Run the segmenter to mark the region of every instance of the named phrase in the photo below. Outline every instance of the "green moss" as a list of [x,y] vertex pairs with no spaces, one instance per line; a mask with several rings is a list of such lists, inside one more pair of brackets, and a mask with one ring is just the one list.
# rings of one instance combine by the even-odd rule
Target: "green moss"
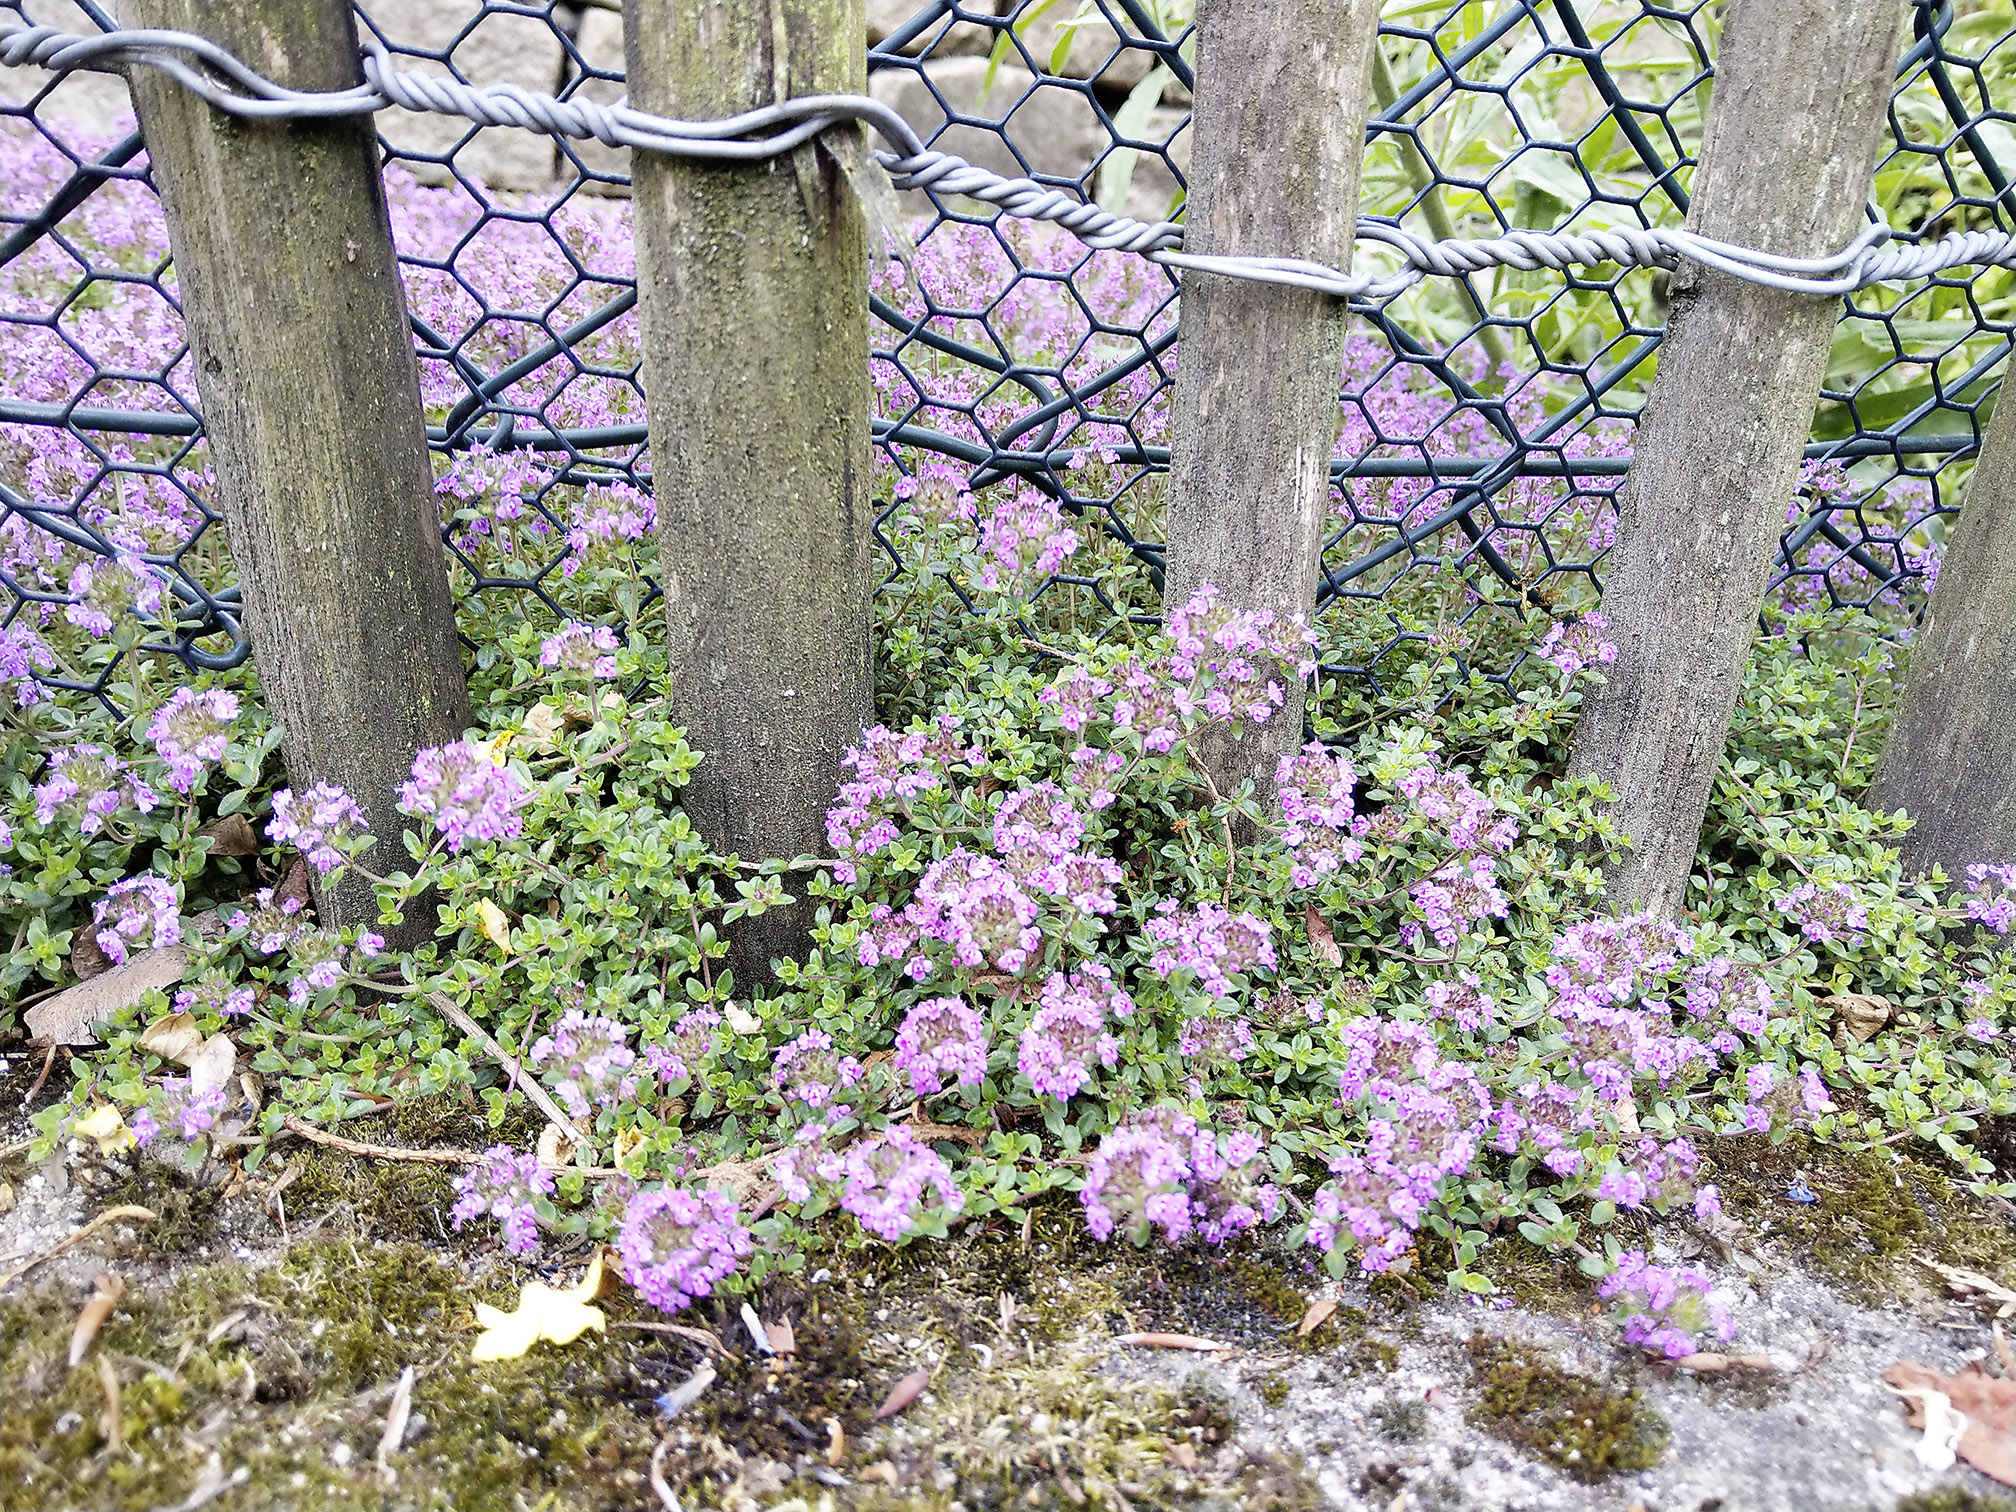
[[1481,1394],[1467,1414],[1471,1422],[1581,1480],[1593,1482],[1621,1470],[1643,1469],[1659,1461],[1669,1436],[1665,1421],[1642,1402],[1639,1391],[1568,1372],[1538,1352],[1478,1333],[1467,1344],[1473,1379]]
[[1261,1380],[1257,1389],[1262,1401],[1271,1408],[1278,1408],[1286,1402],[1290,1394],[1290,1384],[1283,1374],[1276,1372],[1268,1375]]
[[1384,1436],[1397,1442],[1406,1443],[1416,1442],[1425,1435],[1429,1423],[1425,1402],[1410,1398],[1384,1402],[1374,1405],[1368,1414],[1379,1426]]
[[1970,1489],[1950,1487],[1907,1495],[1897,1502],[1894,1512],[2016,1512],[2016,1503],[2007,1498],[1978,1493]]

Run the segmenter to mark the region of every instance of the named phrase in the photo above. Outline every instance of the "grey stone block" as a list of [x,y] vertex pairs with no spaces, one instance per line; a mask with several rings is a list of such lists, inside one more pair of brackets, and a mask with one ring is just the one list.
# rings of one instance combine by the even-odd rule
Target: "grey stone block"
[[[989,53],[998,31],[983,24],[957,19],[963,15],[995,16],[1009,0],[958,0],[954,13],[936,21],[924,32],[901,50],[908,56],[928,55],[935,58]],[[878,46],[926,8],[924,0],[867,0],[867,39],[870,46]]]
[[[988,61],[980,56],[929,62],[921,70],[885,69],[871,76],[871,94],[900,112],[930,145],[1007,176],[1032,174],[1082,179],[1109,138],[1083,88],[1061,80],[1041,80],[1024,69],[1003,64],[988,82]],[[945,124],[955,116],[972,119],[982,124]]]
[[[476,85],[514,83],[531,90],[553,92],[561,76],[563,47],[551,25],[538,17],[482,13],[481,0],[375,0],[367,7],[372,21],[390,49],[412,48],[443,54],[462,78]],[[455,118],[393,109],[377,116],[380,133],[396,151],[438,156],[452,152],[455,169],[495,190],[528,190],[546,187],[555,174],[556,151],[549,137],[511,127],[475,129]],[[446,183],[452,176],[447,164],[409,161],[402,164],[424,183]],[[395,59],[401,69],[447,77],[446,62],[400,55]]]

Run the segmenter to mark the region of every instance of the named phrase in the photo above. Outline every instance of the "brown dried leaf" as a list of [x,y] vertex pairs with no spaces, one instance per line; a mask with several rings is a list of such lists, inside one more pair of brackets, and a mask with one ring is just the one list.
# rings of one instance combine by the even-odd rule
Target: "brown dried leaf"
[[82,1307],[75,1321],[68,1356],[69,1367],[74,1369],[84,1360],[103,1325],[126,1293],[124,1282],[117,1274],[106,1272],[94,1277],[94,1294]]
[[829,1467],[838,1468],[844,1461],[846,1449],[846,1438],[843,1427],[838,1418],[828,1418],[829,1443],[825,1453],[826,1462]]
[[274,891],[274,903],[280,907],[290,900],[299,901],[304,907],[311,902],[311,884],[308,866],[304,857],[297,857]]
[[883,1421],[900,1413],[917,1400],[929,1385],[932,1373],[928,1367],[911,1372],[899,1380],[873,1415],[874,1421]]
[[1297,1327],[1297,1337],[1306,1337],[1331,1317],[1337,1309],[1337,1303],[1333,1300],[1324,1299],[1311,1301]]
[[1823,997],[1819,1005],[1839,1020],[1847,1035],[1858,1044],[1867,1042],[1887,1024],[1894,1012],[1891,1003],[1883,996],[1874,994],[1842,993]]
[[977,1150],[985,1144],[985,1137],[980,1131],[970,1128],[954,1126],[928,1121],[918,1121],[905,1126],[918,1139],[927,1143],[946,1141],[961,1143]]
[[1974,1364],[1958,1375],[1949,1376],[1907,1360],[1893,1365],[1881,1379],[1904,1394],[1908,1419],[1914,1428],[1923,1428],[1925,1419],[1922,1391],[1942,1394],[1967,1421],[1957,1445],[1957,1453],[1975,1468],[2006,1485],[2016,1486],[2016,1381],[1986,1376]]
[[1208,1352],[1228,1351],[1236,1347],[1230,1344],[1189,1334],[1162,1332],[1144,1332],[1119,1335],[1115,1342],[1123,1345]]
[[773,1352],[781,1355],[796,1353],[795,1331],[790,1319],[787,1317],[765,1323],[765,1332]]
[[415,1368],[409,1364],[402,1372],[395,1386],[375,1456],[375,1462],[387,1484],[391,1484],[397,1478],[390,1462],[391,1456],[402,1447],[410,1420],[412,1391],[415,1383]]
[[145,1051],[185,1066],[191,1064],[195,1055],[205,1042],[205,1037],[197,1027],[193,1014],[182,1012],[170,1014],[156,1020],[143,1031],[138,1046]]
[[73,947],[69,960],[70,969],[80,982],[87,981],[102,975],[112,969],[113,963],[99,946],[92,931],[88,927],[77,931],[73,938]]
[[1330,967],[1340,967],[1342,963],[1341,950],[1336,942],[1330,924],[1313,900],[1305,903],[1305,927],[1313,952]]
[[211,840],[210,854],[214,856],[244,856],[256,854],[258,847],[258,837],[244,814],[234,813],[200,827],[197,831],[198,836]]
[[1947,1265],[1920,1255],[1920,1262],[1946,1279],[1951,1290],[1960,1297],[1972,1300],[1987,1300],[1999,1304],[1998,1318],[2011,1316],[2016,1310],[2016,1292],[1981,1273]]
[[171,986],[183,979],[189,961],[182,945],[162,949],[133,952],[123,964],[69,988],[31,1007],[24,1017],[29,1034],[38,1041],[67,1046],[95,1043],[92,1026],[135,1004],[151,990]]
[[1167,1444],[1167,1456],[1180,1468],[1187,1472],[1194,1473],[1198,1466],[1198,1457],[1194,1446],[1187,1441],[1175,1440]]

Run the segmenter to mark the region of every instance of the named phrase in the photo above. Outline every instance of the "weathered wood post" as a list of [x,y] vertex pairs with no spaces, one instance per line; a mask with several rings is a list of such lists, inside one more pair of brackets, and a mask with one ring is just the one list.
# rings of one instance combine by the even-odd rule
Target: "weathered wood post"
[[1954,879],[1972,862],[2016,863],[2016,401],[2005,373],[1959,519],[1953,527],[1923,625],[1912,644],[1905,683],[1869,799],[1871,809],[1907,809],[1917,822],[1900,846],[1908,873],[1924,875],[1937,866]]
[[[1348,315],[1344,301],[1315,293],[1190,272],[1183,279],[1167,517],[1165,614],[1209,582],[1228,605],[1283,615],[1311,614],[1329,508],[1328,467],[1341,424],[1340,386]],[[1377,0],[1198,0],[1194,144],[1186,208],[1185,250],[1203,254],[1301,256],[1348,269],[1354,236],[1379,8]],[[1224,792],[1249,779],[1266,793],[1280,755],[1301,742],[1304,707],[1299,689],[1273,721],[1239,740],[1209,743],[1203,754]]]
[[[264,699],[285,728],[284,760],[291,784],[339,783],[359,801],[380,837],[380,861],[403,858],[395,796],[417,749],[458,738],[470,715],[432,488],[414,350],[398,274],[373,129],[369,117],[294,123],[238,121],[150,69],[134,68],[131,86],[164,209],[208,438]],[[361,82],[354,14],[346,0],[125,0],[123,24],[199,31],[278,82],[302,90],[337,91]],[[378,914],[367,886],[354,876],[320,898],[325,920],[370,923]],[[403,939],[426,939],[433,921],[412,918]]]
[[[863,215],[833,157],[810,144],[769,162],[714,164],[638,152],[634,166],[638,277],[662,575],[669,619],[672,708],[705,759],[685,791],[686,810],[713,848],[759,859],[821,852],[841,754],[871,719],[869,428],[866,237]],[[863,0],[631,0],[623,7],[630,99],[637,108],[686,120],[727,116],[796,95],[866,91]],[[738,931],[733,962],[742,977],[803,941],[801,910],[751,920]]]
[[[1715,770],[1719,764],[1788,502],[1792,498],[1840,308],[1839,300],[1772,291],[1687,263],[1676,276],[1658,374],[1637,433],[1635,459],[1619,499],[1618,540],[1608,559],[1603,609],[1620,654],[1585,703],[1571,753],[1575,772],[1608,779],[1616,795],[1612,815],[1634,843],[1608,879],[1610,906],[1673,913],[1682,906]],[[1903,0],[1731,0],[1724,23],[1711,107],[1686,224],[1697,233],[1780,255],[1811,257],[1839,250],[1861,227],[1905,11]]]

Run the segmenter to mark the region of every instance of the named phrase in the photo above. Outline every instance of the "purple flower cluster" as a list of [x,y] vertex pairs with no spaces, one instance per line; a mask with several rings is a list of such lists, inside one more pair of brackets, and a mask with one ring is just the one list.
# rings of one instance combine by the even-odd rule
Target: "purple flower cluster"
[[236,984],[219,972],[207,971],[192,984],[177,991],[173,999],[173,1010],[178,1013],[210,1012],[228,1018],[242,1016],[251,1012],[255,1005],[255,990],[252,986]]
[[1608,628],[1608,621],[1599,613],[1591,611],[1570,620],[1555,620],[1538,645],[1538,654],[1555,665],[1565,674],[1571,677],[1593,666],[1614,663],[1618,654],[1618,646],[1602,638],[1601,632]]
[[612,543],[640,541],[650,535],[655,525],[655,504],[651,498],[629,484],[618,483],[587,489],[572,512],[566,538],[569,554],[562,560],[562,577],[572,577],[588,558]]
[[159,615],[164,591],[160,577],[136,556],[124,553],[111,559],[95,559],[77,565],[69,581],[69,593],[78,601],[67,606],[64,614],[70,623],[98,637],[110,634],[116,620],[133,613],[146,618]]
[[1613,1302],[1614,1317],[1623,1327],[1626,1340],[1673,1360],[1697,1353],[1697,1336],[1711,1333],[1715,1340],[1726,1342],[1734,1337],[1734,1327],[1721,1305],[1709,1294],[1713,1282],[1700,1267],[1664,1267],[1651,1264],[1644,1251],[1626,1251],[1599,1287],[1599,1296]]
[[[294,978],[289,985],[289,1001],[296,1006],[305,1006],[316,993],[339,986],[346,975],[343,960],[343,938],[337,931],[304,926],[292,932],[286,943]],[[355,937],[356,969],[364,972],[369,960],[384,951],[383,936],[371,931],[358,931]]]
[[98,834],[106,822],[128,807],[143,815],[152,811],[160,801],[155,793],[127,769],[126,765],[101,745],[82,743],[55,751],[50,757],[44,778],[33,790],[37,822],[47,826],[59,818],[74,825],[84,835]]
[[225,920],[230,929],[247,931],[247,942],[257,954],[270,955],[284,948],[312,927],[303,914],[304,904],[299,898],[289,897],[276,902],[274,889],[266,888],[255,894],[253,910],[235,909]]
[[[962,1212],[965,1200],[946,1162],[905,1127],[897,1124],[843,1152],[826,1151],[815,1154],[801,1147],[780,1157],[772,1168],[787,1198],[800,1204],[811,1199],[815,1181],[835,1190],[840,1207],[857,1218],[864,1230],[892,1244],[920,1226],[920,1216],[936,1203],[949,1216]],[[800,1169],[803,1161],[810,1161],[810,1170]]]
[[997,806],[993,828],[994,849],[1016,881],[1033,892],[1056,897],[1085,913],[1110,914],[1118,906],[1114,890],[1124,874],[1108,857],[1082,853],[1086,825],[1068,796],[1048,781],[1003,795]]
[[572,1010],[566,1013],[552,1031],[533,1042],[529,1057],[531,1064],[544,1070],[546,1078],[570,1113],[577,1117],[587,1117],[596,1107],[608,1107],[635,1097],[638,1081],[634,1068],[637,1056],[626,1044],[628,1028],[611,1019]]
[[478,1216],[494,1216],[502,1226],[506,1247],[515,1254],[529,1254],[538,1247],[537,1200],[553,1196],[556,1178],[533,1154],[519,1154],[501,1143],[484,1151],[481,1160],[454,1181],[457,1199],[451,1211],[453,1226],[458,1230]]
[[450,853],[459,853],[467,843],[516,838],[522,827],[520,811],[532,798],[509,768],[497,763],[478,747],[466,741],[420,751],[412,764],[412,780],[401,786],[398,806],[403,813],[429,818],[440,832]]
[[1314,886],[1319,877],[1332,874],[1363,856],[1363,843],[1349,835],[1356,817],[1353,797],[1357,773],[1349,759],[1318,742],[1312,742],[1278,762],[1275,778],[1285,825],[1282,838],[1291,855],[1291,884],[1299,888]]
[[43,700],[47,695],[37,678],[37,672],[51,670],[55,665],[54,655],[32,626],[21,619],[0,628],[0,684],[6,687],[16,706],[24,708]]
[[981,522],[978,547],[982,559],[979,581],[984,589],[1018,588],[1031,577],[1044,578],[1056,572],[1079,544],[1078,534],[1064,525],[1062,515],[1054,501],[1032,489],[1019,489],[1009,496],[994,495]]
[[667,1187],[640,1192],[630,1199],[615,1244],[626,1279],[655,1307],[669,1314],[681,1311],[735,1272],[751,1250],[751,1234],[733,1197],[721,1191]]
[[[1775,1004],[1775,993],[1756,967],[1717,957],[1692,968],[1684,980],[1686,1014],[1697,1020],[1719,1017],[1730,1029],[1755,1037],[1763,1034]],[[1734,1053],[1740,1042],[1725,1034],[1710,1040],[1710,1046],[1722,1053]]]
[[1039,692],[1038,702],[1051,709],[1060,726],[1070,733],[1077,734],[1103,709],[1102,700],[1114,691],[1113,684],[1082,666],[1072,665]]
[[342,787],[328,783],[317,783],[298,797],[288,788],[274,793],[272,815],[267,828],[268,837],[277,844],[294,844],[317,871],[325,876],[340,867],[358,850],[356,842],[370,831],[363,811]]
[[143,949],[163,949],[180,942],[179,902],[173,885],[161,878],[145,874],[114,884],[95,908],[92,928],[94,941],[107,958],[116,965],[127,961],[129,941]]
[[1052,974],[1045,984],[1038,1007],[1019,1039],[1018,1068],[1039,1095],[1066,1102],[1093,1080],[1095,1063],[1111,1068],[1118,1062],[1119,1042],[1105,1027],[1109,1009],[1124,1017],[1133,1011],[1133,1001],[1113,984],[1109,970],[1095,962],[1067,974]]
[[173,1125],[179,1137],[188,1143],[211,1128],[229,1100],[227,1088],[220,1086],[197,1090],[188,1077],[169,1077],[161,1083],[149,1103],[138,1108],[128,1124],[138,1146],[145,1147],[161,1133],[164,1120]]
[[646,1064],[665,1082],[693,1079],[714,1053],[714,1032],[723,1022],[723,1014],[711,1009],[693,1009],[685,1013],[673,1026],[664,1040],[646,1048]]
[[917,884],[913,900],[898,916],[886,905],[877,905],[857,941],[857,960],[870,968],[886,960],[906,959],[906,971],[914,980],[923,981],[933,973],[933,963],[920,947],[928,940],[948,946],[954,963],[969,970],[990,967],[1015,974],[1023,970],[1041,941],[1037,903],[998,860],[961,848],[929,867]]
[[541,667],[557,668],[577,676],[592,679],[609,679],[617,676],[616,652],[620,646],[613,629],[605,625],[590,625],[569,620],[560,631],[542,641],[540,659]]
[[1458,852],[1486,851],[1503,852],[1516,838],[1516,825],[1509,817],[1492,824],[1498,810],[1490,797],[1477,789],[1463,772],[1446,768],[1431,760],[1408,771],[1397,780],[1395,787],[1419,815],[1429,820]]
[[1235,915],[1220,906],[1206,902],[1187,912],[1178,912],[1173,901],[1158,905],[1158,916],[1147,921],[1144,932],[1161,947],[1150,958],[1150,968],[1165,979],[1179,971],[1190,971],[1207,991],[1219,996],[1230,996],[1234,990],[1231,976],[1259,967],[1272,971],[1278,964],[1269,925],[1248,910]]
[[859,1084],[866,1072],[856,1057],[836,1055],[831,1036],[823,1030],[806,1030],[780,1049],[775,1056],[772,1078],[785,1099],[815,1112],[830,1105],[841,1092]]
[[1218,1246],[1280,1214],[1280,1192],[1262,1179],[1263,1142],[1249,1130],[1217,1135],[1177,1108],[1166,1106],[1131,1114],[1106,1135],[1089,1161],[1080,1195],[1089,1232],[1103,1242],[1118,1231],[1139,1247],[1158,1230],[1167,1244],[1176,1245],[1193,1236]]
[[1597,918],[1571,926],[1554,940],[1546,979],[1565,1007],[1602,1006],[1634,1001],[1651,981],[1671,973],[1694,948],[1691,934],[1647,911],[1618,918]]
[[917,1096],[935,1095],[947,1085],[977,1086],[985,1076],[988,1051],[988,1028],[983,1016],[956,997],[940,997],[919,1002],[907,1012],[897,1035],[893,1063],[896,1072],[907,1075]]
[[1443,980],[1432,983],[1426,990],[1426,1003],[1433,1016],[1447,1021],[1463,1032],[1474,1033],[1492,1022],[1495,1008],[1494,998],[1482,991],[1482,982],[1476,973],[1462,969],[1455,981]]
[[222,689],[199,690],[185,686],[175,691],[157,712],[146,733],[168,768],[168,785],[180,793],[189,793],[206,764],[223,759],[231,725],[239,713],[238,696]]
[[1975,862],[1967,867],[1967,897],[1965,907],[1967,917],[1998,934],[2005,934],[2016,921],[2016,865],[1997,865]]
[[[968,747],[956,737],[957,722],[949,716],[942,716],[934,728],[897,735],[880,725],[863,730],[859,745],[848,749],[841,762],[855,773],[854,780],[842,783],[825,819],[829,843],[843,856],[869,857],[893,842],[899,833],[895,815],[908,815],[911,798],[942,785],[942,772],[953,763],[974,763],[983,758],[978,747]],[[846,867],[840,880],[852,882],[852,867]]]
[[1177,1046],[1177,1054],[1186,1060],[1207,1063],[1224,1060],[1236,1063],[1244,1060],[1254,1049],[1254,1036],[1250,1023],[1244,1018],[1207,1014],[1185,1020]]
[[1817,943],[1841,941],[1868,928],[1867,910],[1852,887],[1842,883],[1819,885],[1807,880],[1775,900],[1776,909],[1795,923],[1808,940]]
[[1510,902],[1496,884],[1495,859],[1487,855],[1473,855],[1446,864],[1428,877],[1413,883],[1408,891],[1425,924],[1441,946],[1450,949],[1471,926],[1491,917],[1506,917]]

